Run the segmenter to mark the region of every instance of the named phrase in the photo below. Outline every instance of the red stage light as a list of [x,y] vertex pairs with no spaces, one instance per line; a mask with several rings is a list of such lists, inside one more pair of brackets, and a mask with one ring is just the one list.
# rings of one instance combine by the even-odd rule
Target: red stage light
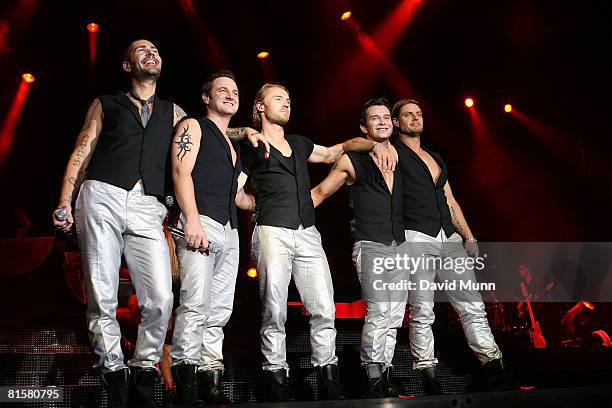
[[343,21],[345,21],[349,19],[352,15],[352,13],[351,11],[347,11],[342,14],[340,19]]
[[508,113],[512,112],[512,108],[513,109],[511,104],[507,104],[504,106],[504,110],[507,114]]
[[92,22],[87,25],[87,30],[92,33],[96,33],[99,29],[99,25],[93,22]]
[[469,98],[469,97],[465,99],[465,106],[469,108],[470,108],[474,106],[474,102],[473,98]]
[[584,301],[582,302],[585,307],[591,310],[594,310],[595,308],[595,307],[592,303],[587,301]]
[[257,53],[257,58],[261,59],[265,59],[269,56],[269,52],[265,51],[264,51]]
[[255,268],[249,268],[247,271],[247,276],[251,278],[256,278],[258,274],[257,269]]
[[35,81],[35,76],[29,73],[24,73],[22,76],[22,80],[28,83],[31,83]]

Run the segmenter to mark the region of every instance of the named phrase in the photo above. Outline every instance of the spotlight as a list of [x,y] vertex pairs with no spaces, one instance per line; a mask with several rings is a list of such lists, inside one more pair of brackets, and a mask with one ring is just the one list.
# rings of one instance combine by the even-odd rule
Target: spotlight
[[343,13],[340,18],[342,21],[346,21],[347,20],[352,16],[352,12],[351,11],[347,11]]
[[504,110],[507,114],[508,113],[512,112],[512,108],[513,109],[511,104],[507,104],[504,106]]
[[33,74],[29,73],[24,73],[22,76],[22,80],[28,83],[31,83],[35,81],[35,78]]
[[257,269],[255,268],[249,268],[247,271],[247,276],[251,278],[256,278],[258,274]]
[[465,106],[469,108],[472,108],[474,105],[474,100],[471,98],[469,97],[465,99]]
[[96,33],[99,29],[99,25],[93,22],[91,22],[86,26],[88,31],[92,33]]
[[269,56],[269,52],[265,51],[264,51],[257,53],[257,58],[261,59],[265,59]]

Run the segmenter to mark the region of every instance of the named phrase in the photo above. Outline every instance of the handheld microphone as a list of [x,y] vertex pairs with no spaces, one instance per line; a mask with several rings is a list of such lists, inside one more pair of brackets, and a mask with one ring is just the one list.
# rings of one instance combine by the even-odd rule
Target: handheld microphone
[[54,213],[54,216],[56,220],[62,222],[67,220],[68,216],[67,211],[63,208],[59,207],[61,208],[57,208]]
[[[184,231],[176,227],[168,225],[166,227],[171,234],[175,236],[180,238],[185,239],[185,236]],[[211,241],[209,241],[209,243],[207,251],[209,252],[216,253],[220,252],[221,249],[218,244],[215,243]]]

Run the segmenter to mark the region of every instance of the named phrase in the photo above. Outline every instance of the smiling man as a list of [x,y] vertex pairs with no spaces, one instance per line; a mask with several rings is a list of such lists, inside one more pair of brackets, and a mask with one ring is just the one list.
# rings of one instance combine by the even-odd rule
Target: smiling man
[[[207,114],[200,119],[186,118],[177,127],[172,148],[172,165],[176,196],[181,209],[180,223],[184,230],[186,240],[178,240],[177,249],[181,278],[180,304],[178,308],[171,355],[174,361],[172,370],[176,385],[179,404],[190,406],[199,403],[194,392],[196,382],[199,388],[199,397],[208,403],[217,404],[229,402],[222,392],[220,383],[224,368],[222,351],[224,335],[222,330],[232,314],[235,285],[239,261],[239,247],[237,225],[236,197],[244,194],[242,189],[247,177],[242,171],[238,144],[227,136],[229,123],[239,106],[239,92],[233,73],[226,69],[212,74],[204,83],[201,96]],[[217,248],[208,248],[212,241]]]
[[[415,359],[414,366],[421,376],[426,394],[440,394],[442,390],[435,374],[435,367],[438,361],[434,354],[434,339],[431,327],[435,318],[433,309],[435,291],[430,288],[433,282],[460,281],[458,288],[467,283],[476,284],[474,268],[464,266],[468,255],[478,258],[478,246],[449,184],[447,167],[438,153],[423,146],[421,137],[424,129],[424,121],[420,103],[411,99],[403,99],[395,103],[392,111],[393,121],[399,135],[392,139],[399,155],[399,162],[403,183],[403,213],[406,238],[410,257],[414,259],[421,258],[452,260],[448,265],[446,261],[439,267],[428,262],[423,263],[412,272],[411,278],[417,285],[409,294],[410,312],[410,341],[411,351]],[[452,290],[447,286],[444,292],[460,319],[468,344],[483,365],[490,390],[512,389],[517,386],[504,368],[501,352],[490,329],[481,295],[477,290]]]
[[[353,259],[361,286],[362,299],[367,303],[367,313],[362,331],[361,346],[361,359],[370,385],[365,395],[371,398],[398,397],[400,392],[392,378],[392,362],[396,342],[397,328],[401,326],[404,317],[408,292],[402,285],[408,278],[407,270],[383,261],[403,257],[407,252],[405,243],[402,210],[402,182],[399,167],[394,171],[381,171],[376,164],[371,152],[351,152],[342,156],[334,166],[330,173],[319,185],[312,189],[312,196],[315,207],[346,183],[350,194],[355,220]],[[393,129],[389,103],[385,98],[367,100],[363,107],[360,116],[360,126],[367,139],[379,144],[393,155],[397,154],[394,147],[389,142]]]
[[[285,135],[284,127],[289,121],[291,110],[291,101],[287,89],[281,85],[269,83],[262,86],[256,96],[253,108],[253,120],[256,128],[261,128],[262,135],[270,143],[270,157],[266,159],[263,152],[247,146],[240,150],[244,166],[254,191],[257,205],[257,219],[252,241],[252,250],[259,274],[260,294],[262,301],[261,347],[264,358],[263,367],[272,387],[274,401],[289,400],[288,367],[286,360],[285,323],[287,315],[287,299],[289,282],[293,278],[305,307],[310,314],[310,335],[312,351],[311,361],[320,375],[323,398],[335,399],[341,397],[335,348],[336,330],[334,325],[335,309],[331,276],[325,253],[322,248],[321,237],[315,226],[314,208],[311,196],[307,163],[335,163],[345,151],[371,151],[378,143],[360,137],[329,147],[314,144],[310,139],[300,135]],[[375,147],[382,161],[394,168],[395,156],[385,155],[385,150]]]
[[[176,105],[155,96],[156,84],[163,63],[157,48],[152,42],[143,39],[132,42],[125,51],[122,68],[131,78],[130,92],[99,96],[92,103],[68,163],[63,181],[58,208],[66,212],[67,219],[55,215],[52,220],[58,229],[69,232],[75,220],[87,299],[87,317],[90,337],[106,389],[110,407],[125,406],[131,369],[132,405],[153,405],[153,387],[158,375],[155,365],[159,362],[172,306],[170,259],[162,224],[167,210],[158,200],[164,193],[164,169],[169,150],[173,126],[186,114]],[[122,254],[126,260],[136,292],[142,316],[133,358],[125,365],[121,347],[121,333],[116,317],[118,283]],[[75,214],[72,214],[72,201],[77,194]]]

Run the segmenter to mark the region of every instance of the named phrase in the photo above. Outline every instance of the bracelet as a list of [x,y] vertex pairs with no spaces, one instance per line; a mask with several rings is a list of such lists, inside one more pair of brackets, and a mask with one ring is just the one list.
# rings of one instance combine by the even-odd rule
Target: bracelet
[[466,237],[465,240],[467,242],[477,242],[477,239],[475,237],[471,236],[470,237]]

